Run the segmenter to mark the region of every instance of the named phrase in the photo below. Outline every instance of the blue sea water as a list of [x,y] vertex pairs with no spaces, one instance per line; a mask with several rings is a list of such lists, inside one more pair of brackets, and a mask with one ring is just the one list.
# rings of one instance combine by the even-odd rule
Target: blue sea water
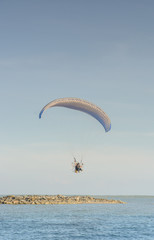
[[37,240],[60,239],[69,240],[71,239],[76,240],[81,239],[86,240],[123,240],[127,239],[136,240],[154,240],[154,197],[142,196],[106,196],[106,198],[119,199],[128,203],[126,204],[94,204],[72,205],[0,205],[0,240]]

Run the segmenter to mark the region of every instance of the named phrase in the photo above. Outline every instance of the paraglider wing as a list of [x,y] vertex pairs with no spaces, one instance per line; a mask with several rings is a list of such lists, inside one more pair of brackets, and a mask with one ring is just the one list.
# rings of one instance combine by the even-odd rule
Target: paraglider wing
[[39,118],[41,118],[44,111],[48,109],[49,108],[59,106],[81,111],[86,113],[90,115],[99,121],[103,126],[106,132],[108,132],[111,128],[111,122],[109,118],[105,112],[102,109],[95,105],[87,101],[77,98],[59,98],[61,99],[57,99],[53,101],[52,101],[45,106],[41,111],[39,115]]

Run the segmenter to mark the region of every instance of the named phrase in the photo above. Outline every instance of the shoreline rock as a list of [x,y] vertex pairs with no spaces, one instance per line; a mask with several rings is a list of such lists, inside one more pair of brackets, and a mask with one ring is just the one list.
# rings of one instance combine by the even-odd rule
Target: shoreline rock
[[14,205],[23,204],[33,204],[37,205],[44,204],[52,204],[50,205],[57,204],[123,204],[126,203],[120,200],[116,200],[91,197],[92,196],[78,196],[80,195],[75,196],[71,196],[55,195],[16,195],[18,196],[12,195],[8,195],[6,196],[0,197],[0,204],[10,204]]

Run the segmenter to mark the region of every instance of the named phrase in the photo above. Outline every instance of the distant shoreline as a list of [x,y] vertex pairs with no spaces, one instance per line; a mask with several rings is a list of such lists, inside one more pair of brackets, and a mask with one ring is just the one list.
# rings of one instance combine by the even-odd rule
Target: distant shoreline
[[36,205],[45,204],[45,205],[49,204],[53,205],[54,204],[122,204],[126,203],[120,200],[116,200],[108,199],[93,197],[85,195],[85,196],[81,195],[73,196],[53,195],[8,195],[6,196],[0,197],[0,204],[10,204],[14,205],[23,204],[29,204]]

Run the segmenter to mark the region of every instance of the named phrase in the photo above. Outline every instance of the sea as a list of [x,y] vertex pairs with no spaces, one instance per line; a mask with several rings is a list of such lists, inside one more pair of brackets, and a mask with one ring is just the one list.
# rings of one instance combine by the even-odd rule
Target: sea
[[51,239],[56,240],[60,239],[67,240],[77,240],[81,239],[86,240],[123,240],[127,239],[134,240],[154,240],[154,196],[96,196],[98,197],[110,199],[117,199],[126,202],[126,204],[92,204],[70,205],[0,205],[0,240],[46,240]]

